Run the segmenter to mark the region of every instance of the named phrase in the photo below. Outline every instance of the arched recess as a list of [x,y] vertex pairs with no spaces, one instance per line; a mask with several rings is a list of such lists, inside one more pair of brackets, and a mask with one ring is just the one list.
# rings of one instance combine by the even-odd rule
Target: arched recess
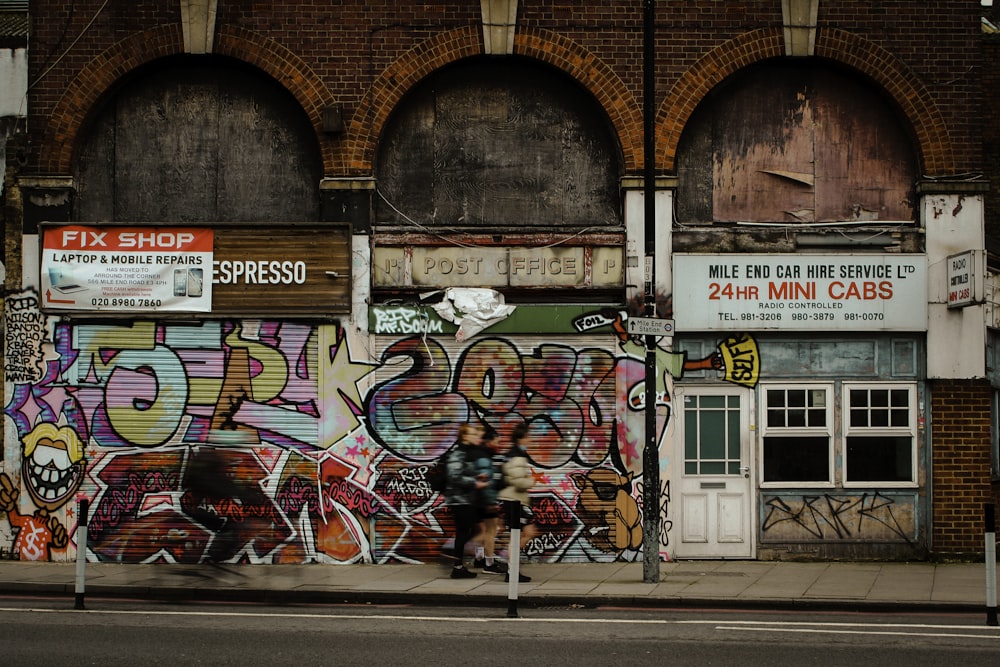
[[482,56],[463,59],[436,70],[419,82],[398,103],[380,135],[374,168],[378,187],[375,222],[382,229],[418,222],[421,229],[442,228],[483,233],[493,230],[548,232],[555,228],[620,230],[621,221],[620,181],[624,173],[618,139],[603,108],[592,95],[565,72],[534,60],[517,55],[501,59]]
[[[481,31],[475,27],[467,27],[441,34],[414,48],[385,69],[373,83],[370,94],[356,112],[348,126],[345,172],[356,175],[366,175],[372,172],[377,142],[390,115],[406,92],[427,75],[443,66],[461,59],[482,54]],[[542,61],[566,73],[592,94],[605,111],[616,133],[623,152],[625,171],[638,169],[642,146],[642,117],[633,95],[610,67],[583,47],[551,31],[525,28],[518,31],[515,37],[515,54]]]
[[288,89],[252,65],[213,55],[163,57],[138,69],[113,89],[93,112],[79,134],[73,165],[75,183],[74,218],[81,221],[148,222],[197,222],[228,223],[319,220],[320,207],[318,186],[323,176],[322,161],[311,122]]
[[[936,176],[950,175],[956,172],[953,150],[944,119],[929,93],[898,59],[886,50],[856,35],[835,29],[822,29],[817,36],[816,56],[839,62],[864,74],[883,88],[896,103],[912,127],[916,140],[924,174]],[[657,115],[658,166],[669,173],[676,169],[677,146],[684,128],[698,104],[715,86],[743,67],[770,58],[782,57],[784,53],[781,29],[776,28],[751,31],[713,49],[682,75],[669,92]]]
[[[44,174],[66,174],[70,172],[81,129],[89,115],[103,97],[120,82],[123,75],[158,59],[183,53],[183,39],[181,26],[177,24],[158,27],[132,35],[114,45],[93,60],[72,80],[51,114],[40,151],[40,167]],[[274,78],[296,98],[308,117],[321,149],[325,173],[332,173],[334,146],[322,133],[322,109],[334,103],[334,98],[317,75],[295,54],[277,42],[233,26],[221,26],[216,37],[214,54],[228,56],[252,65]]]

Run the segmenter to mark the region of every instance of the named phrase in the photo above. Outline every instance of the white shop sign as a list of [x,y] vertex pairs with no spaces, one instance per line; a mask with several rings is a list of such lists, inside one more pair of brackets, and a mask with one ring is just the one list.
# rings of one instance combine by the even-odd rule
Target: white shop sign
[[927,271],[925,255],[755,255],[745,254],[713,255],[674,254],[673,259],[673,312],[677,332],[715,330],[864,331],[879,330],[902,331],[925,331],[927,327]]
[[948,308],[958,308],[975,304],[975,252],[970,250],[959,254],[948,256],[947,261],[947,278]]

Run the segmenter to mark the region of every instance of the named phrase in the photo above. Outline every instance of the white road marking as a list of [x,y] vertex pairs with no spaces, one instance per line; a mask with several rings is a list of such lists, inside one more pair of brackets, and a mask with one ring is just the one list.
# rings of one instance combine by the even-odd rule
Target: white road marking
[[829,629],[819,626],[811,628],[788,628],[741,626],[717,626],[716,630],[784,633],[831,634],[856,635],[911,636],[948,638],[975,638],[1000,640],[1000,635],[982,634],[970,634],[935,632],[931,633],[925,632],[883,631],[878,630],[846,629]]
[[[912,635],[918,633],[922,636],[1000,639],[1000,627],[983,626],[905,623],[899,624],[882,624],[838,622],[800,622],[705,619],[676,620],[662,619],[557,618],[545,617],[465,617],[383,614],[356,614],[204,611],[183,610],[88,610],[0,607],[0,612],[111,615],[174,616],[267,618],[308,619],[336,619],[367,620],[482,623],[513,622],[564,624],[692,625],[712,625],[716,630],[770,632],[886,635]],[[956,631],[976,631],[981,634],[965,634]],[[929,633],[928,630],[953,631]]]

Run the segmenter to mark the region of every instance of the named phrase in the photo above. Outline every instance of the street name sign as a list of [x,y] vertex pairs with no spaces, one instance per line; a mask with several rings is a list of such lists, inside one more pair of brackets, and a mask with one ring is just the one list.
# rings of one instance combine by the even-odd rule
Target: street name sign
[[629,317],[627,320],[627,330],[630,335],[639,335],[668,336],[673,334],[674,328],[674,319],[649,318]]

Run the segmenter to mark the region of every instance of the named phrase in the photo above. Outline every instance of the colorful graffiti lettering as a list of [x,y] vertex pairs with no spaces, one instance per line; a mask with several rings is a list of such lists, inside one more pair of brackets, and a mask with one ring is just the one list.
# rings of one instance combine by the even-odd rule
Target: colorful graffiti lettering
[[[643,419],[635,419],[645,373],[642,348],[609,335],[607,345],[540,342],[525,346],[516,339],[482,336],[460,345],[421,335],[389,341],[377,361],[354,358],[348,332],[339,326],[251,320],[187,322],[136,322],[120,324],[53,324],[51,338],[21,349],[20,365],[9,366],[5,429],[23,443],[19,479],[1,476],[0,506],[15,531],[20,558],[72,558],[67,529],[75,523],[73,498],[82,493],[92,505],[88,557],[106,561],[195,563],[207,560],[262,563],[389,561],[422,562],[436,557],[451,530],[449,513],[425,480],[429,462],[451,447],[458,425],[473,421],[494,427],[505,438],[518,422],[529,425],[528,450],[538,477],[532,503],[538,532],[528,551],[539,559],[634,560],[641,551],[641,517],[633,485],[641,481]],[[722,352],[700,360],[661,350],[655,410],[660,433],[668,423],[671,381],[690,368],[722,369]],[[225,463],[215,495],[198,491],[197,462],[218,454]],[[381,331],[430,331],[421,312],[387,314]],[[44,333],[44,320],[27,300],[18,323]]]

